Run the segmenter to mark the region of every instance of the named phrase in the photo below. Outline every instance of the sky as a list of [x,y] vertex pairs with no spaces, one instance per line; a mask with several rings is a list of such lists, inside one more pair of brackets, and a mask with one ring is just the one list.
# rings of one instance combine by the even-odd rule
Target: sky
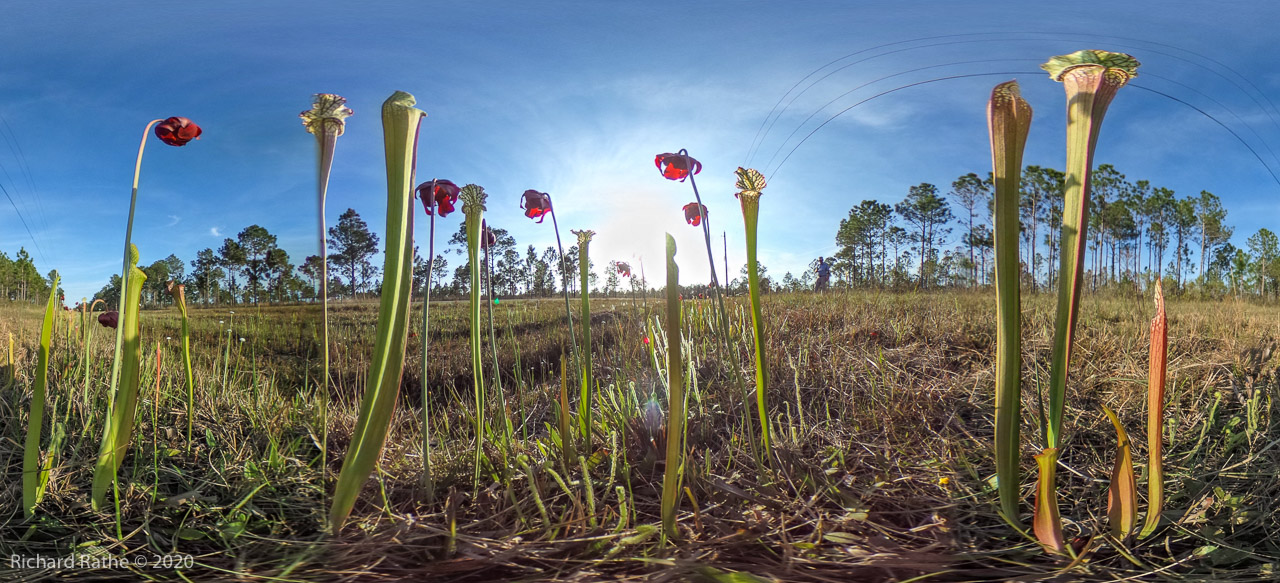
[[[689,184],[664,180],[653,166],[654,155],[686,148],[704,167],[696,178],[717,239],[726,235],[733,277],[745,260],[743,224],[733,185],[737,166],[756,167],[770,180],[761,200],[759,254],[771,276],[802,272],[816,256],[834,253],[838,221],[864,198],[898,203],[913,185],[929,181],[945,192],[962,173],[991,171],[985,109],[992,86],[1016,78],[1035,112],[1024,163],[1064,168],[1064,90],[1037,67],[1049,57],[1088,48],[1129,52],[1142,62],[1137,79],[1117,96],[1106,117],[1095,160],[1188,197],[1205,189],[1222,197],[1238,246],[1261,227],[1274,229],[1280,198],[1280,49],[1273,30],[1280,4],[1265,2],[1116,2],[1104,9],[1085,3],[911,1],[547,2],[121,2],[108,9],[77,2],[28,2],[7,6],[0,46],[0,197],[0,249],[11,255],[26,246],[42,273],[59,269],[69,304],[92,295],[120,270],[134,161],[142,132],[149,120],[183,115],[204,128],[201,139],[178,149],[147,138],[133,236],[145,265],[174,253],[185,261],[256,223],[275,233],[295,264],[317,252],[316,142],[297,118],[317,92],[338,93],[355,112],[337,146],[327,206],[327,224],[352,207],[380,234],[385,225],[386,187],[379,109],[395,90],[410,92],[428,116],[421,124],[417,176],[485,187],[490,224],[509,230],[521,248],[555,244],[550,222],[535,224],[518,207],[521,192],[529,188],[552,194],[561,229],[594,229],[591,256],[599,267],[612,260],[644,263],[650,282],[660,281],[664,231],[676,236],[682,282],[708,281],[702,232],[685,224],[680,208],[694,199]],[[458,212],[437,222],[437,250],[462,219]],[[419,209],[415,241],[425,250],[428,223]],[[961,75],[914,86],[863,101],[902,85]]]

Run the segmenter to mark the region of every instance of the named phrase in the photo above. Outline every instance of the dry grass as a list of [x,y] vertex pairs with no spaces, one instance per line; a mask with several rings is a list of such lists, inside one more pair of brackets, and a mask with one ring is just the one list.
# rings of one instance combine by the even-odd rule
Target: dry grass
[[[167,351],[159,400],[145,394],[134,449],[125,462],[124,539],[116,537],[113,517],[88,511],[86,487],[105,409],[102,394],[69,409],[67,445],[36,524],[22,523],[17,499],[31,354],[19,362],[17,387],[0,391],[0,466],[8,477],[0,499],[0,554],[64,556],[86,542],[115,553],[195,553],[199,567],[181,573],[192,580],[443,581],[710,580],[734,571],[782,581],[981,580],[1267,580],[1280,558],[1277,465],[1275,338],[1280,337],[1280,307],[1171,300],[1165,522],[1152,538],[1122,547],[1104,539],[1106,489],[1116,445],[1100,404],[1115,408],[1133,439],[1142,484],[1147,328],[1153,308],[1147,298],[1086,297],[1071,376],[1060,482],[1068,540],[1091,551],[1070,570],[997,518],[992,455],[994,296],[979,293],[857,294],[765,296],[776,451],[771,471],[756,468],[743,424],[744,405],[710,337],[710,301],[686,302],[690,353],[697,384],[691,393],[689,452],[677,542],[663,545],[656,531],[662,467],[661,381],[642,342],[644,305],[629,299],[594,301],[593,330],[599,405],[589,467],[559,459],[552,433],[559,353],[568,340],[557,301],[505,301],[496,308],[500,363],[517,438],[510,448],[491,446],[480,487],[473,487],[470,362],[464,306],[445,303],[432,310],[431,369],[435,497],[430,500],[421,475],[421,403],[414,337],[381,473],[369,482],[341,538],[323,539],[324,498],[340,466],[363,385],[376,310],[374,304],[341,304],[331,313],[335,384],[329,469],[318,468],[316,378],[314,310],[307,308],[246,309],[237,316],[228,370],[224,370],[226,312],[193,311],[198,401],[197,443],[185,453],[181,365]],[[1023,522],[1029,522],[1034,450],[1039,442],[1037,387],[1048,379],[1052,299],[1040,295],[1026,302],[1024,324]],[[51,394],[80,395],[80,349],[55,350]],[[740,366],[750,367],[750,323],[745,298],[733,298],[729,307]],[[7,310],[0,319],[0,341],[14,328],[30,353],[36,312]],[[107,571],[34,573],[10,570],[0,561],[0,579],[111,578]],[[144,348],[176,326],[176,313],[145,312]],[[110,362],[104,334],[99,333],[94,385],[100,394]],[[133,578],[177,579],[176,571],[139,570]]]

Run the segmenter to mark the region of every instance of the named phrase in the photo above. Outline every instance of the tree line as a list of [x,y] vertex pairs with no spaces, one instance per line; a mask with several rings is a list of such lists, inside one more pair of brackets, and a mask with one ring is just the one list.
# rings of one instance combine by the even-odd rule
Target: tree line
[[[1181,197],[1169,188],[1153,186],[1148,180],[1129,180],[1112,165],[1102,164],[1093,171],[1088,217],[1086,281],[1090,287],[1141,287],[1160,276],[1172,292],[1193,288],[1211,294],[1251,294],[1276,296],[1280,288],[1280,243],[1273,232],[1262,228],[1245,242],[1246,249],[1239,249],[1230,242],[1234,229],[1226,223],[1227,211],[1218,196],[1208,191]],[[896,287],[982,286],[992,283],[994,243],[992,233],[993,189],[991,180],[970,172],[954,180],[945,194],[934,184],[924,183],[910,187],[904,201],[891,205],[868,199],[852,207],[836,231],[837,250],[831,265],[834,285]],[[1055,285],[1061,250],[1059,246],[1066,178],[1060,170],[1032,165],[1024,168],[1019,204],[1021,224],[1020,252],[1024,286],[1034,290]]]
[[[43,277],[35,266],[33,259],[23,246],[11,259],[6,252],[0,251],[0,297],[12,302],[22,302],[41,304],[47,301],[54,275],[52,270]],[[60,287],[58,293],[62,292]]]

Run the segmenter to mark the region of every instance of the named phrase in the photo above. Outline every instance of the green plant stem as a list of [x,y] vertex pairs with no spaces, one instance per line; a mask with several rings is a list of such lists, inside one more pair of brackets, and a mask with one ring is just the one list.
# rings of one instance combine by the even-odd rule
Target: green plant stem
[[190,352],[190,334],[189,319],[184,297],[179,297],[178,304],[181,319],[180,338],[187,391],[187,402],[186,406],[187,420],[187,451],[190,452],[192,439],[195,404],[194,375]]
[[[721,352],[721,359],[728,365],[735,385],[743,397],[745,409],[749,396],[736,354],[730,343],[728,317],[721,286],[718,281],[710,237],[709,218],[705,207],[701,202],[700,194],[694,177],[691,173],[688,177],[697,202],[709,263],[712,292],[716,302],[718,318],[715,319],[715,327],[720,338],[717,347]],[[753,454],[759,467],[763,467],[768,463],[756,448],[756,443],[752,441]],[[767,434],[768,430],[767,422],[762,421],[760,438],[763,444],[769,441]],[[748,427],[752,425],[749,413],[745,414],[744,419]],[[687,150],[681,149],[680,154],[687,155]],[[641,271],[643,280],[643,266],[641,261]],[[726,279],[729,277],[726,266]]]
[[321,267],[320,290],[322,309],[321,347],[322,369],[320,377],[321,457],[321,476],[327,475],[328,468],[327,457],[328,418],[330,379],[330,362],[328,334],[329,326],[327,285],[328,281],[327,271],[326,212],[327,190],[329,184],[339,128],[332,123],[326,122],[320,131],[316,133],[318,146],[318,177],[317,181],[318,211],[318,242],[321,254]]
[[675,520],[681,484],[684,425],[685,419],[681,324],[681,308],[679,294],[679,269],[675,261],[676,247],[673,236],[666,234],[667,271],[666,294],[666,324],[668,361],[667,365],[668,387],[668,408],[666,458],[662,489],[661,510],[664,535],[669,539],[679,538]]
[[428,266],[425,282],[423,305],[423,319],[421,335],[422,352],[421,357],[421,388],[423,423],[422,447],[424,483],[426,487],[428,501],[433,503],[435,498],[434,485],[431,475],[430,446],[431,435],[430,424],[430,401],[428,377],[429,369],[429,341],[428,330],[432,268],[434,267],[434,235],[435,213],[430,213],[429,218]]
[[740,197],[746,231],[748,281],[754,333],[754,346],[756,370],[756,397],[760,428],[761,449],[766,453],[771,450],[771,441],[767,405],[768,368],[764,350],[766,340],[760,300],[760,289],[757,258],[758,195],[752,196],[743,193]]
[[501,381],[494,321],[494,301],[496,297],[493,288],[493,271],[491,249],[485,249],[485,259],[487,288],[489,297],[486,303],[489,325],[493,378],[494,386],[499,398],[499,405],[502,412],[504,424],[503,426],[505,442],[504,446],[509,449],[513,438],[514,430],[508,409]]
[[[121,277],[121,285],[120,296],[121,303],[128,296],[129,286],[131,239],[132,229],[134,221],[140,172],[143,156],[147,140],[154,126],[164,120],[156,119],[149,122],[144,130],[137,153],[125,238]],[[113,402],[117,389],[121,367],[122,349],[124,334],[123,328],[118,324],[117,329],[109,393]],[[117,306],[119,322],[124,320],[124,303]]]
[[469,287],[470,295],[469,317],[470,323],[470,345],[472,356],[473,386],[475,401],[475,424],[474,485],[478,487],[486,428],[485,409],[485,391],[482,352],[480,313],[481,292],[479,248],[484,207],[483,204],[464,204],[465,222],[467,237],[467,249],[470,271]]

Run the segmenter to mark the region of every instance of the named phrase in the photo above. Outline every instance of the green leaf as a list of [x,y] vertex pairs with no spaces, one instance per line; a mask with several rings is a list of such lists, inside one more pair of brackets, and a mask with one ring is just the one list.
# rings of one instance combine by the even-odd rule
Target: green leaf
[[418,127],[425,113],[412,107],[415,102],[412,95],[398,91],[384,102],[382,111],[388,192],[382,291],[376,337],[366,389],[361,402],[357,424],[335,490],[330,515],[330,530],[336,534],[346,520],[362,487],[378,462],[394,411],[403,369],[409,318],[413,252],[413,179],[416,156]]

